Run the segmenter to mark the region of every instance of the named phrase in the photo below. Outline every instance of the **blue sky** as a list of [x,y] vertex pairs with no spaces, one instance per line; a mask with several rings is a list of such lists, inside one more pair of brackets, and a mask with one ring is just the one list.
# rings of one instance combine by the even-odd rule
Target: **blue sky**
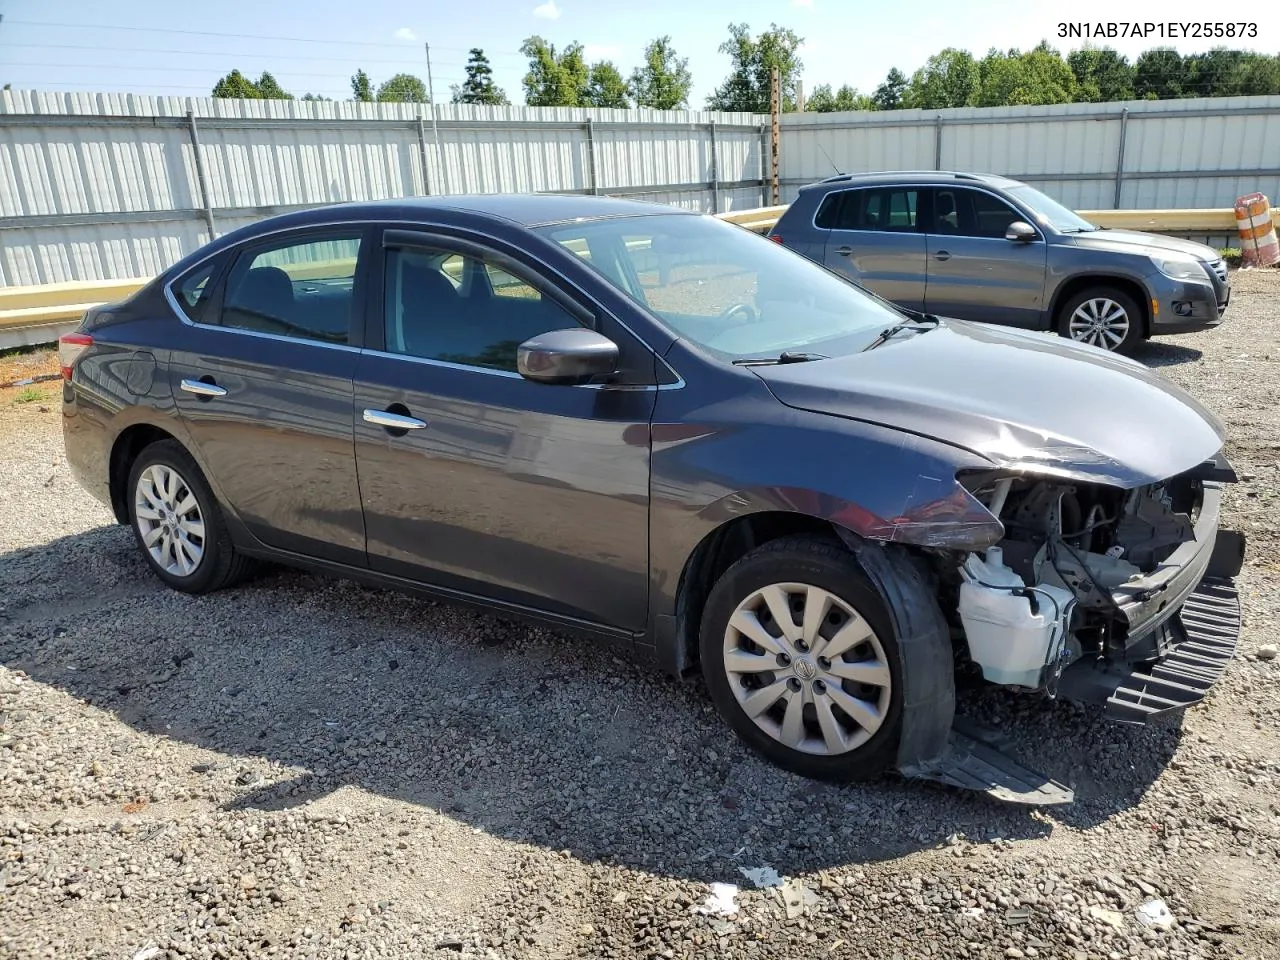
[[[990,47],[1029,47],[1045,38],[1065,50],[1081,42],[1055,38],[1060,20],[1202,21],[1209,16],[1257,23],[1257,39],[1216,43],[1272,52],[1280,48],[1280,11],[1247,4],[1244,13],[1217,13],[1225,7],[1180,0],[1123,4],[1085,0],[1054,6],[1004,0],[921,0],[908,4],[846,0],[399,0],[216,0],[210,3],[173,0],[0,0],[0,81],[21,89],[109,91],[206,96],[217,78],[236,66],[252,77],[268,68],[289,91],[349,98],[349,76],[362,66],[377,82],[403,70],[426,77],[423,41],[430,41],[437,100],[447,100],[450,85],[461,81],[468,48],[479,45],[490,56],[498,83],[517,104],[526,63],[517,51],[523,39],[537,32],[559,47],[578,40],[586,46],[589,59],[612,59],[627,76],[651,38],[669,33],[678,52],[689,59],[695,83],[692,104],[697,109],[728,71],[728,59],[717,51],[730,22],[745,22],[757,33],[775,22],[801,35],[805,90],[821,83],[849,83],[868,93],[894,65],[909,74],[932,53],[950,44],[982,53]],[[1132,57],[1160,40],[1114,40],[1110,44]],[[1185,53],[1210,48],[1215,41],[1178,40],[1168,43]]]

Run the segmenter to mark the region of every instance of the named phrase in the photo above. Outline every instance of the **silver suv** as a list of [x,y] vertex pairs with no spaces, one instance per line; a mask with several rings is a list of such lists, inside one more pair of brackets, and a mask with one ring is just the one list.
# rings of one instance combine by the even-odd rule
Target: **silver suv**
[[1148,336],[1198,331],[1221,323],[1230,295],[1226,264],[1209,246],[1170,237],[1098,227],[1027,184],[993,175],[931,171],[840,175],[804,187],[769,235],[772,239],[904,307],[934,315],[1051,331],[1109,350],[1127,352]]

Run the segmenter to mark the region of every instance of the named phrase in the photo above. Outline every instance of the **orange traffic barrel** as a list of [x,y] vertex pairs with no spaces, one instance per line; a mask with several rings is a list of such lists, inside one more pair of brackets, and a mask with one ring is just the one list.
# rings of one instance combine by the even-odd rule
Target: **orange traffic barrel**
[[1236,200],[1235,209],[1238,233],[1241,241],[1242,256],[1245,263],[1260,266],[1268,266],[1280,262],[1280,247],[1272,217],[1269,199],[1260,192],[1240,197]]

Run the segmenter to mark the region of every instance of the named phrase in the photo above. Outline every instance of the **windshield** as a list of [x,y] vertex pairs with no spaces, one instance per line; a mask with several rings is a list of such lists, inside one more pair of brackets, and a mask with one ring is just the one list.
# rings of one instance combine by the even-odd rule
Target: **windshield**
[[1062,233],[1092,232],[1099,228],[1066,207],[1030,186],[1020,185],[1015,187],[1008,188],[1007,192],[1035,213],[1040,223],[1050,226]]
[[711,217],[664,214],[551,225],[538,229],[580,257],[620,290],[656,315],[676,334],[723,360],[777,356],[785,351],[805,351],[829,356],[858,351],[886,327],[904,321],[903,314],[805,258],[747,230]]

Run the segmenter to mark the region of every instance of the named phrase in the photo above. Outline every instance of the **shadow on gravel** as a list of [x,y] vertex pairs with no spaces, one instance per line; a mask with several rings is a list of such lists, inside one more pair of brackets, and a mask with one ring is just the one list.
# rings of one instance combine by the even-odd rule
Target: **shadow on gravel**
[[232,809],[280,810],[298,806],[347,785],[434,809],[494,835],[653,873],[710,881],[739,879],[735,865],[771,865],[785,874],[894,857],[943,844],[955,833],[975,842],[1042,838],[1058,823],[1083,828],[1102,822],[1135,803],[1173,755],[1181,733],[1177,725],[1130,729],[1103,721],[1095,711],[988,690],[963,693],[964,712],[1011,734],[1019,758],[1076,787],[1077,802],[1042,815],[975,795],[891,778],[849,788],[817,784],[776,770],[741,748],[715,715],[699,684],[679,684],[617,659],[607,650],[557,634],[345,582],[286,571],[270,572],[238,589],[198,599],[167,590],[148,573],[125,528],[104,528],[0,557],[0,656],[5,664],[104,709],[139,731],[217,751],[224,758],[211,765],[176,759],[160,740],[154,760],[170,783],[181,782]]
[[1148,340],[1143,343],[1134,351],[1133,358],[1150,367],[1161,367],[1193,362],[1202,359],[1203,355],[1201,350],[1166,341]]

